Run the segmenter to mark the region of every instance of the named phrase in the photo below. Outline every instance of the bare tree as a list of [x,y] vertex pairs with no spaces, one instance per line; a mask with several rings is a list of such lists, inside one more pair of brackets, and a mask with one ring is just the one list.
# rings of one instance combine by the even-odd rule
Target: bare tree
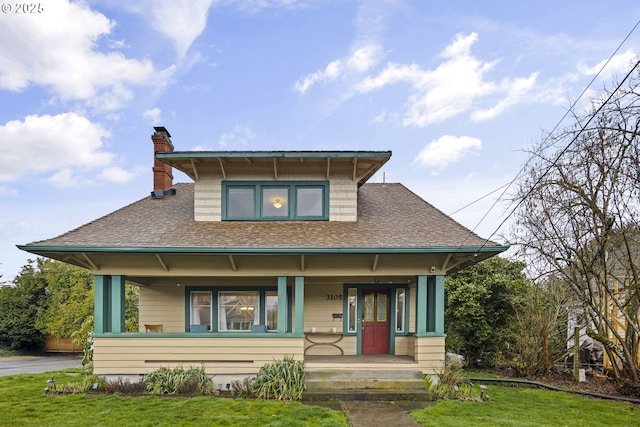
[[542,145],[535,150],[520,181],[516,196],[519,206],[515,214],[514,236],[531,265],[544,273],[559,275],[579,300],[592,325],[591,336],[602,342],[617,377],[639,380],[638,349],[640,332],[639,315],[640,302],[638,261],[640,253],[640,181],[640,76],[635,74],[613,90],[607,91],[601,99],[592,101],[591,112],[573,115],[574,125],[549,136]]

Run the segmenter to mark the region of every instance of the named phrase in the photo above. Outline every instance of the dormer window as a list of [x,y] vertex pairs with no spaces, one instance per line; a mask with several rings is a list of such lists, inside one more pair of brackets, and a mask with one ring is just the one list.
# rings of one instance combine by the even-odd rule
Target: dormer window
[[328,220],[328,189],[329,185],[328,181],[263,182],[227,181],[222,183],[222,196],[223,220]]

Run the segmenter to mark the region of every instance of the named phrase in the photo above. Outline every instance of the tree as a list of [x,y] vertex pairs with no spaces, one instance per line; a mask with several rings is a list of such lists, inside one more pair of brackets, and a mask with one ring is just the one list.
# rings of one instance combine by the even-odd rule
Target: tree
[[526,264],[499,257],[494,257],[445,278],[445,293],[446,297],[445,318],[446,345],[449,350],[464,354],[469,365],[474,366],[491,366],[495,364],[498,353],[507,351],[513,336],[513,322],[520,306],[522,290],[527,286],[528,280],[523,272]]
[[42,277],[35,274],[34,261],[30,260],[28,264],[24,266],[14,281],[13,286],[4,286],[0,288],[0,346],[11,349],[34,350],[42,349],[44,342],[43,333],[35,327],[38,310],[46,299],[46,284]]
[[540,275],[553,274],[562,278],[560,283],[569,288],[579,301],[593,328],[589,335],[602,342],[617,376],[631,379],[636,382],[640,379],[638,362],[640,291],[639,271],[640,239],[640,145],[638,137],[640,130],[640,78],[637,73],[614,90],[606,90],[601,99],[592,101],[592,108],[584,114],[573,113],[574,124],[547,137],[544,143],[535,149],[520,181],[516,197],[519,206],[515,218],[514,236],[530,266],[537,268]]

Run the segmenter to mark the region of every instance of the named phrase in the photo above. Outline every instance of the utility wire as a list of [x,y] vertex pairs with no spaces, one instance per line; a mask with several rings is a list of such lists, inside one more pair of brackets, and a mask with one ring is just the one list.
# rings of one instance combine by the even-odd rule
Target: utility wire
[[[576,99],[569,107],[561,118],[547,135],[536,151],[538,153],[542,152],[545,148],[548,141],[568,115],[573,111],[576,105],[595,81],[602,73],[605,68],[630,37],[640,24],[639,20],[620,43]],[[476,203],[503,188],[504,190],[487,211],[465,239],[460,245],[461,246],[480,225],[497,204],[504,196],[513,183],[519,178],[535,155],[537,153],[533,153],[510,182],[501,186],[487,194],[455,211],[451,215],[456,213]],[[516,206],[505,218],[491,235],[488,237],[480,248],[484,247],[487,243],[499,230],[514,213],[523,200],[521,200]],[[559,159],[558,157],[541,177],[546,176],[550,169]],[[561,153],[563,154],[575,140],[574,138]],[[606,104],[611,97],[609,97],[599,110]],[[577,136],[584,131],[584,126]],[[631,72],[625,77],[625,81],[631,73]],[[632,71],[638,66],[637,62]],[[526,196],[530,196],[530,191]]]
[[581,135],[592,121],[608,103],[640,64],[638,60],[633,67],[615,89],[590,117],[568,144],[559,153],[545,171],[536,181],[522,198],[518,202],[508,215],[504,219],[489,238],[488,237],[476,253],[480,250],[487,244],[489,240],[504,224],[515,212],[520,205],[530,196],[537,186],[556,164]]

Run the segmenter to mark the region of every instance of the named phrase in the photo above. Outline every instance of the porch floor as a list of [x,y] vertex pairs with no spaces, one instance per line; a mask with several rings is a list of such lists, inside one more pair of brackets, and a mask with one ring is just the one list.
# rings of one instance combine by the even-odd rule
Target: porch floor
[[419,370],[418,365],[411,356],[379,355],[305,355],[305,361],[306,369],[311,371],[314,370],[324,370],[328,369],[335,370],[399,370]]

